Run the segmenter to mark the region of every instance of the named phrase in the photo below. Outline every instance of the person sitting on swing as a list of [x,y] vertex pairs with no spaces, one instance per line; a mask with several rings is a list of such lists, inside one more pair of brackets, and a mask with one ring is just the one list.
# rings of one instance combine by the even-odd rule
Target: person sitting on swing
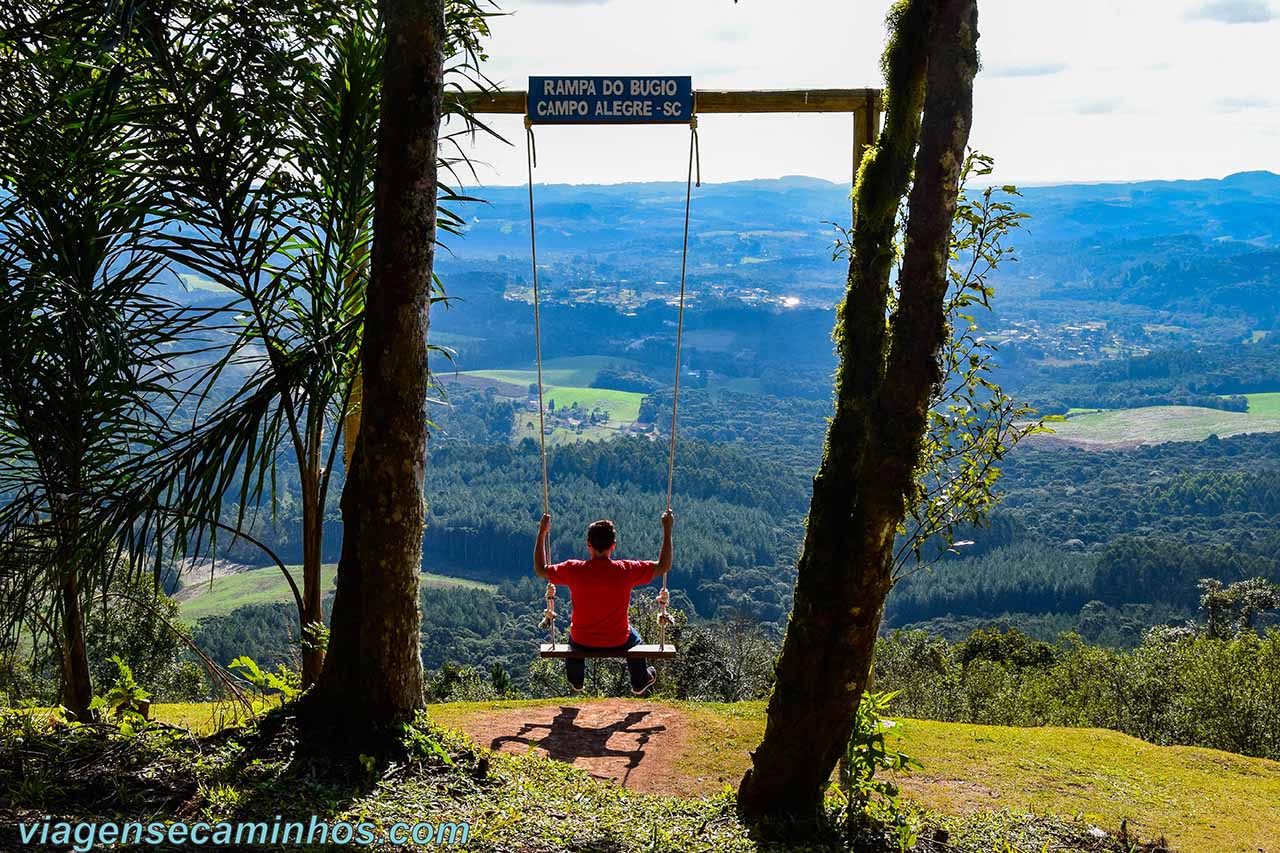
[[[533,560],[535,573],[550,583],[570,587],[572,609],[569,645],[589,651],[622,653],[643,641],[641,636],[629,622],[628,615],[632,590],[666,574],[672,566],[672,532],[675,516],[668,510],[662,515],[663,541],[658,561],[613,559],[612,554],[616,546],[616,528],[611,520],[593,522],[587,529],[588,560],[569,560],[548,566],[550,514],[544,514],[535,545]],[[643,658],[628,658],[627,662],[633,694],[645,695],[656,681],[656,670]],[[585,659],[565,658],[566,678],[575,692],[583,691],[585,679]]]

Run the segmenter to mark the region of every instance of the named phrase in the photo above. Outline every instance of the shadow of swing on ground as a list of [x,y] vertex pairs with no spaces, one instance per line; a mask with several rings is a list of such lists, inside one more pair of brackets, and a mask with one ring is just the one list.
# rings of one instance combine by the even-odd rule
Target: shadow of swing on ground
[[521,745],[538,749],[552,759],[577,766],[598,778],[614,779],[626,786],[632,771],[638,768],[646,756],[646,747],[653,736],[668,730],[665,724],[638,727],[652,713],[647,710],[634,710],[613,721],[602,720],[597,713],[581,720],[582,708],[563,705],[549,722],[527,721],[513,734],[494,737],[488,747],[495,751],[515,752],[511,747]]

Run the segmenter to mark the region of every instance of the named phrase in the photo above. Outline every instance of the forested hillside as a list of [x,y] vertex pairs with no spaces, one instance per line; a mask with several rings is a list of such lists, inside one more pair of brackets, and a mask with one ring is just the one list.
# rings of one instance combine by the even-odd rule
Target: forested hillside
[[[1001,464],[1003,500],[987,528],[963,531],[958,552],[903,579],[888,602],[886,626],[922,624],[957,637],[993,618],[1048,638],[1068,628],[1100,642],[1134,646],[1148,625],[1179,620],[1195,610],[1200,578],[1278,577],[1273,542],[1277,438],[1257,434],[1164,445],[1158,412],[1226,411],[1270,431],[1271,394],[1280,388],[1275,327],[1273,239],[1264,224],[1280,210],[1280,177],[1259,172],[1216,181],[1027,188],[1017,204],[1032,216],[1014,238],[1019,262],[999,271],[995,310],[974,315],[981,332],[996,344],[994,379],[1042,413],[1082,419],[1149,407],[1158,419],[1107,450],[1105,421],[1090,429],[1090,451],[1073,448],[1074,422],[1060,428],[1065,441],[1035,440]],[[844,192],[821,181],[790,178],[702,188],[695,211],[675,490],[682,521],[675,581],[680,601],[696,619],[743,613],[778,631],[786,616],[810,479],[819,461],[829,401],[831,299],[838,280],[827,250]],[[565,557],[579,552],[582,525],[594,517],[616,517],[625,554],[653,552],[664,483],[661,447],[670,419],[675,307],[669,301],[676,247],[661,238],[677,225],[670,186],[540,188],[546,204],[542,317],[549,400],[563,404],[550,414],[554,551]],[[442,264],[444,287],[454,295],[432,335],[452,353],[431,412],[433,428],[424,565],[428,571],[499,580],[524,576],[538,499],[527,275],[517,238],[524,225],[523,199],[515,189],[488,186],[455,253]],[[301,559],[289,462],[283,458],[275,520],[261,512],[253,530],[289,562]],[[325,526],[325,559],[336,559],[340,530],[332,501]],[[589,388],[627,401],[576,408]],[[262,555],[242,541],[224,553],[258,565]],[[731,217],[760,226],[723,234],[716,226]],[[798,231],[768,228],[782,210]]]
[[[1134,646],[1147,626],[1183,619],[1197,607],[1199,579],[1277,578],[1275,543],[1277,438],[1252,434],[1219,440],[1193,419],[1168,435],[1205,440],[1162,445],[1161,413],[1205,410],[1239,415],[1233,433],[1276,429],[1274,392],[1280,391],[1280,264],[1280,175],[1250,171],[1215,180],[1026,187],[1013,204],[1029,216],[1009,239],[1018,262],[1003,264],[990,280],[996,299],[973,314],[974,334],[995,345],[989,378],[1043,415],[1067,415],[1060,441],[1037,437],[1000,464],[1002,500],[986,526],[958,531],[959,546],[940,559],[933,542],[888,599],[886,627],[924,625],[955,637],[994,619],[1048,637],[1068,628],[1100,642]],[[747,617],[775,635],[786,622],[807,504],[831,406],[833,307],[842,286],[838,227],[848,216],[848,188],[811,177],[700,186],[693,200],[674,501],[680,519],[675,600],[694,621]],[[582,526],[596,517],[614,517],[622,531],[621,554],[652,555],[665,485],[663,444],[670,433],[682,186],[632,183],[623,186],[539,186],[541,316],[548,400],[553,549],[557,558],[580,554]],[[460,221],[438,266],[444,293],[431,327],[437,385],[427,407],[431,425],[423,570],[504,583],[527,577],[533,524],[539,508],[526,197],[523,187],[479,186],[466,190],[478,200],[452,202]],[[264,493],[245,512],[229,492],[224,514],[254,539],[217,530],[216,554],[230,565],[301,564],[306,558],[304,475],[288,446],[279,446]],[[508,592],[458,591],[470,603],[441,630],[425,656],[431,666],[450,659],[454,626],[486,636],[495,595],[524,606],[537,597]],[[180,259],[149,288],[188,306],[219,306],[234,294]],[[286,647],[222,614],[201,630],[228,657],[236,647],[275,660]],[[346,476],[338,453],[318,523],[319,560],[336,562],[343,536],[337,501]],[[162,567],[166,590],[207,580],[207,562]],[[232,394],[250,373],[234,359],[219,372],[210,403]],[[1109,444],[1107,420],[1142,407],[1159,407]],[[269,608],[240,614],[250,625],[286,617]],[[524,671],[516,651],[485,657]],[[220,347],[230,332],[219,328],[204,341]]]

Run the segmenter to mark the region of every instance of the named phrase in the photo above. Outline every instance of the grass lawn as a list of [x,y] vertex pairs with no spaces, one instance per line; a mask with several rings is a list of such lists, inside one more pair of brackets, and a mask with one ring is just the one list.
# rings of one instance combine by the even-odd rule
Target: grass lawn
[[1164,834],[1183,853],[1226,853],[1230,851],[1280,850],[1280,763],[1201,748],[1158,746],[1112,731],[1056,728],[1015,728],[905,721],[899,730],[900,749],[921,759],[926,769],[903,784],[908,794],[937,809],[953,813],[989,808],[994,804],[1054,814],[1081,814],[1098,824],[1114,826],[1123,818],[1145,838]]
[[[267,719],[261,728],[247,727],[200,740],[179,729],[155,727],[127,737],[49,727],[0,743],[0,784],[8,795],[0,799],[0,849],[19,849],[19,824],[47,821],[191,820],[252,822],[288,829],[273,850],[318,849],[295,841],[305,836],[308,819],[367,823],[373,831],[373,844],[357,843],[349,849],[410,849],[386,838],[388,830],[421,821],[436,823],[441,835],[412,849],[458,848],[481,853],[603,851],[614,853],[811,853],[850,849],[848,841],[830,822],[809,845],[785,838],[776,844],[760,844],[737,818],[731,791],[722,789],[707,797],[689,797],[664,789],[647,793],[599,781],[579,767],[534,755],[478,752],[464,736],[424,720],[410,728],[406,756],[387,763],[352,754],[327,740],[308,736],[288,711]],[[1095,839],[1084,816],[986,810],[964,816],[922,811],[910,809],[925,838],[934,837],[934,827],[948,830],[947,853],[1135,853],[1116,838]],[[644,728],[654,736],[635,759],[638,769],[667,759],[672,751],[688,752],[722,735],[705,723],[718,720],[737,736],[758,735],[760,704],[715,708],[622,699],[627,719],[658,713],[690,736],[683,746],[659,747],[662,728]],[[197,725],[203,719],[192,706],[156,706],[161,719]],[[605,743],[589,736],[587,747],[613,753],[614,735]],[[451,711],[455,706],[433,706],[430,717]],[[1266,826],[1266,808],[1256,812],[1256,825]],[[1248,811],[1254,798],[1230,804]],[[694,728],[682,719],[687,714],[700,720]],[[755,733],[739,728],[754,721]],[[834,799],[827,817],[837,818]],[[484,713],[490,706],[469,706]]]
[[243,705],[236,702],[215,703],[211,702],[194,702],[190,703],[158,703],[151,706],[150,713],[152,719],[185,728],[199,735],[208,735],[216,732],[229,725],[246,721],[247,713]]
[[[225,615],[238,607],[255,604],[293,601],[292,593],[282,573],[275,567],[267,567],[215,578],[212,582],[193,577],[175,597],[179,602],[182,617],[193,622],[208,616]],[[462,587],[494,589],[492,585],[464,579],[428,573],[424,573],[420,578],[420,583],[428,587]],[[334,588],[337,571],[336,563],[322,566],[322,583],[325,594]],[[301,566],[289,566],[290,571],[300,588],[302,583]]]
[[1214,433],[1220,437],[1246,433],[1280,431],[1280,412],[1265,414],[1252,412],[1243,413],[1191,406],[1156,406],[1130,409],[1110,410],[1078,415],[1052,425],[1055,437],[1081,444],[1102,446],[1116,444],[1156,443],[1171,441],[1199,441]]
[[1245,395],[1248,401],[1248,414],[1272,418],[1280,418],[1280,392],[1269,392],[1249,394]]
[[[584,441],[595,441],[612,439],[618,435],[617,425],[607,426],[595,425],[579,431],[561,427],[553,428],[546,436],[547,447],[557,447]],[[537,441],[536,415],[531,426],[529,420],[518,421],[512,439],[517,443],[526,438]]]
[[[580,387],[588,386],[594,381],[601,370],[609,367],[626,368],[636,363],[628,359],[606,356],[576,356],[545,360],[543,364],[543,380],[545,386],[558,385]],[[462,371],[466,375],[524,386],[537,382],[535,365],[530,364],[528,368]]]
[[[1016,728],[904,720],[893,730],[892,744],[922,762],[924,769],[899,780],[907,797],[926,808],[953,815],[1002,810],[1082,817],[1085,821],[1115,830],[1123,819],[1146,840],[1163,834],[1180,853],[1280,852],[1280,763],[1201,748],[1156,746],[1122,734],[1098,729]],[[690,736],[673,761],[685,783],[674,786],[682,793],[700,791],[708,794],[737,783],[749,765],[748,751],[758,743],[763,729],[763,702],[728,704],[675,703],[687,713]],[[448,727],[460,728],[469,716],[546,702],[433,704],[430,709],[432,719]]]
[[[615,437],[620,427],[634,423],[638,418],[641,403],[645,395],[637,392],[628,392],[603,389],[548,386],[544,388],[544,400],[549,409],[553,401],[556,411],[560,412],[576,403],[587,413],[600,407],[609,413],[609,420],[606,424],[584,425],[581,431],[557,425],[549,416],[548,423],[549,432],[546,438],[548,447],[588,440],[602,440]],[[517,416],[512,437],[516,443],[527,437],[536,440],[538,436],[538,419],[535,411],[520,411]]]
[[645,395],[643,393],[581,387],[557,386],[549,386],[544,389],[544,398],[549,408],[553,401],[557,410],[572,407],[575,403],[588,412],[598,407],[608,411],[612,425],[637,421],[641,403]]
[[[588,387],[602,369],[609,367],[628,367],[635,363],[629,360],[605,356],[578,356],[547,360],[543,365],[543,397],[549,408],[553,402],[557,410],[571,408],[575,403],[587,412],[601,408],[609,413],[609,422],[604,425],[587,426],[580,432],[556,426],[546,439],[550,446],[586,440],[608,439],[616,435],[619,427],[633,423],[638,419],[641,403],[645,395],[641,393]],[[535,369],[468,370],[459,375],[468,379],[502,383],[503,393],[518,392],[520,397],[537,378]],[[517,419],[513,440],[518,441],[525,437],[537,438],[536,416],[529,417],[522,413]]]

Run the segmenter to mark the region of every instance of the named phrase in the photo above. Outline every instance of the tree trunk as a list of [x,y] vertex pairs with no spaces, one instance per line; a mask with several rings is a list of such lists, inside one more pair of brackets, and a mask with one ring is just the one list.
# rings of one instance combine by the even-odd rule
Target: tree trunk
[[[857,707],[867,681],[883,606],[891,586],[894,537],[913,487],[931,392],[940,374],[938,356],[945,332],[944,302],[950,233],[972,114],[972,84],[977,68],[977,0],[903,0],[890,16],[891,38],[886,53],[888,104],[884,133],[859,173],[848,288],[835,331],[841,360],[836,382],[836,404],[823,461],[815,480],[791,616],[768,709],[765,735],[740,786],[739,805],[745,816],[758,824],[813,823],[820,817],[824,790],[852,732]],[[910,178],[914,151],[915,172],[896,310],[886,325],[894,223]]]
[[410,720],[423,705],[418,588],[425,509],[423,492],[426,458],[427,335],[435,244],[438,135],[442,110],[444,19],[443,0],[384,0],[382,7],[386,30],[383,95],[375,189],[374,240],[362,351],[362,417],[354,456],[342,498],[344,540],[331,628],[331,649],[314,696],[324,713],[355,735]]
[[315,688],[307,698],[319,716],[339,719],[350,712],[355,700],[353,695],[360,690],[361,670],[361,623],[364,616],[364,574],[361,561],[361,525],[364,520],[363,499],[364,485],[361,480],[362,456],[357,443],[349,465],[340,504],[343,524],[343,537],[336,582],[335,596],[330,619],[330,640],[321,675]]
[[303,515],[303,610],[300,616],[300,625],[302,644],[302,685],[304,689],[313,686],[318,679],[324,663],[324,649],[312,641],[316,638],[308,631],[308,625],[318,623],[322,625],[324,620],[322,604],[322,575],[323,507],[318,505],[318,498],[304,498]]
[[62,632],[62,691],[61,702],[72,718],[85,723],[90,719],[89,707],[93,697],[92,682],[86,646],[83,613],[78,579],[74,567],[67,567],[64,571],[61,586]]

